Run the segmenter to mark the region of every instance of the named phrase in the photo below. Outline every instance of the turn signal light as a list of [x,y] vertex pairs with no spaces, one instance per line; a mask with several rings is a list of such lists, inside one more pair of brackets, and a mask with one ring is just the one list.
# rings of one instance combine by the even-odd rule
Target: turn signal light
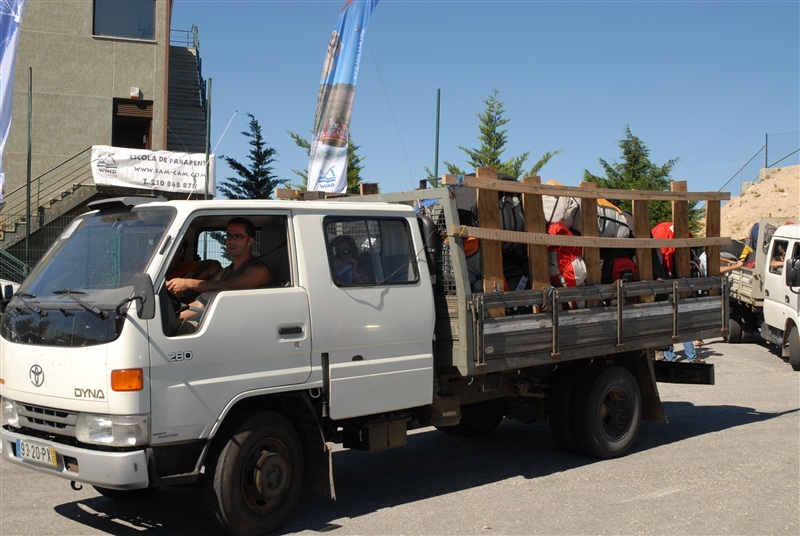
[[136,369],[124,369],[112,370],[111,375],[111,387],[113,391],[141,391],[143,388],[143,370],[138,368]]

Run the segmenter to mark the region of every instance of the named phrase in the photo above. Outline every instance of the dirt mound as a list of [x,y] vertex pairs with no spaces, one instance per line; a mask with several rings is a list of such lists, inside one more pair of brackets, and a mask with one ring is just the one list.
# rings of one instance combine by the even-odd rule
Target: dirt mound
[[733,198],[721,208],[721,236],[728,236],[735,239],[741,239],[747,235],[752,225],[762,217],[800,217],[800,165],[790,167],[761,169],[759,182],[745,184],[740,195]]

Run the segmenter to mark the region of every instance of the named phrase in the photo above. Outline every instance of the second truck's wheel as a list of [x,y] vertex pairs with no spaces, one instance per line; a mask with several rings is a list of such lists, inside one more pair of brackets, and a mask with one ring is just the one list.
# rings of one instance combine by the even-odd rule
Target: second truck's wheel
[[503,420],[503,415],[495,404],[491,402],[480,402],[461,407],[461,421],[456,426],[441,427],[437,427],[439,430],[463,436],[476,437],[487,435],[493,433]]
[[257,535],[266,534],[278,528],[291,514],[299,498],[303,480],[303,461],[301,443],[297,433],[289,421],[280,415],[270,412],[253,414],[242,419],[218,451],[218,456],[207,465],[205,488],[207,502],[217,521],[230,533],[238,535]]
[[726,338],[726,342],[735,344],[741,342],[742,336],[742,321],[741,317],[737,316],[731,315],[729,322],[728,333]]
[[792,326],[788,334],[789,361],[794,371],[800,371],[800,340],[798,340],[798,330],[797,326]]
[[573,430],[578,446],[587,455],[603,459],[621,456],[630,449],[638,433],[642,411],[641,395],[636,378],[625,368],[619,365],[587,371],[578,383],[573,404]]

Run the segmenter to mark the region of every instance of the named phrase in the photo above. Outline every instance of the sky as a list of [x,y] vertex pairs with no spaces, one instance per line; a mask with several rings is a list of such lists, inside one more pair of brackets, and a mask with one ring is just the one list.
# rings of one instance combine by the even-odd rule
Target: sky
[[[660,166],[678,157],[671,179],[687,181],[689,191],[728,191],[737,196],[741,182],[754,180],[765,158],[761,148],[769,138],[769,163],[800,148],[800,2],[796,0],[718,1],[673,1],[381,0],[375,9],[365,35],[350,130],[363,161],[362,182],[378,182],[382,192],[411,190],[426,176],[425,167],[436,169],[437,90],[439,100],[438,174],[446,173],[445,161],[467,168],[467,155],[457,147],[478,148],[479,114],[485,110],[484,100],[497,88],[505,109],[507,143],[504,160],[529,151],[528,168],[548,151],[561,150],[540,172],[542,179],[576,187],[586,171],[603,176],[599,158],[612,164],[621,160],[620,143],[627,127],[649,148],[651,161]],[[286,132],[291,131],[310,137],[325,52],[344,0],[174,0],[172,30],[198,27],[204,78],[211,79],[212,149],[246,164],[250,147],[245,136],[250,112],[259,122],[267,145],[277,151],[274,175],[297,185],[301,180],[291,170],[308,168],[308,158]],[[222,161],[217,166],[217,184],[236,174]],[[778,165],[798,164],[797,153]],[[757,153],[754,163],[737,173]]]

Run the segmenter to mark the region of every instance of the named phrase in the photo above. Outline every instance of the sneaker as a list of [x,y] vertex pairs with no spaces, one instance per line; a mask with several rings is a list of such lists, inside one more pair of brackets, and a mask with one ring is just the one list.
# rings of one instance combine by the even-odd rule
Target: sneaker
[[656,351],[655,354],[655,360],[657,361],[661,361],[665,360],[664,352],[662,351]]
[[698,348],[704,346],[704,341],[702,340],[695,340],[694,342],[693,340],[693,345]]

